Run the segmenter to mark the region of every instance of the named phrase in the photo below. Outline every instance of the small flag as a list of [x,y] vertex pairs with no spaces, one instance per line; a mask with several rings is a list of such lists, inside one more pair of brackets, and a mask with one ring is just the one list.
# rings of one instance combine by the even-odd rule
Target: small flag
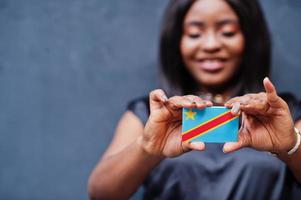
[[225,107],[217,106],[208,107],[203,109],[197,109],[183,108],[182,117],[182,141],[192,141],[196,142],[197,141],[218,143],[231,142],[237,142],[239,120],[239,116],[232,115],[231,110]]

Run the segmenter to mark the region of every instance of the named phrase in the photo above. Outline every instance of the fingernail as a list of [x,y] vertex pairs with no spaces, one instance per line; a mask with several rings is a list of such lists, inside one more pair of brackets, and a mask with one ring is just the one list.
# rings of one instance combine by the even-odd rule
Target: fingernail
[[163,95],[161,96],[164,101],[168,100],[167,96],[165,95]]
[[223,150],[224,153],[227,153],[229,148],[228,149],[228,145],[229,144],[225,143],[222,150]]
[[211,106],[212,104],[213,103],[209,101],[205,101],[206,105]]
[[231,111],[232,114],[237,115],[239,113],[240,109],[240,104],[238,103],[234,103],[232,108]]
[[192,145],[194,149],[196,149],[200,150],[204,149],[205,145],[203,142],[194,142],[190,143],[191,145],[191,147]]

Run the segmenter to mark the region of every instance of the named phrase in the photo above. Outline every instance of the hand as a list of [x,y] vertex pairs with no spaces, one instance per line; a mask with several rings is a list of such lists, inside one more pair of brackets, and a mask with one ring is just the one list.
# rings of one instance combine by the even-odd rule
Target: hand
[[250,147],[262,151],[270,151],[278,154],[289,151],[294,146],[296,139],[294,132],[294,123],[289,110],[287,103],[277,95],[275,88],[269,79],[265,78],[263,82],[265,90],[265,94],[264,92],[256,94],[249,94],[231,99],[224,105],[232,109],[232,113],[235,114],[242,112],[242,122],[238,137],[238,142],[233,142],[225,143],[224,148],[224,152],[231,152],[239,149],[243,147]]
[[155,155],[166,157],[173,157],[178,156],[190,150],[204,150],[205,148],[204,143],[200,142],[191,143],[187,142],[182,142],[181,134],[182,124],[182,107],[191,108],[195,108],[202,109],[208,106],[212,106],[212,102],[202,100],[200,97],[195,96],[191,95],[181,96],[175,96],[168,99],[165,94],[162,90],[158,89],[151,92],[149,96],[150,100],[150,115],[148,120],[145,126],[144,132],[142,138],[142,145],[145,150],[149,153]]

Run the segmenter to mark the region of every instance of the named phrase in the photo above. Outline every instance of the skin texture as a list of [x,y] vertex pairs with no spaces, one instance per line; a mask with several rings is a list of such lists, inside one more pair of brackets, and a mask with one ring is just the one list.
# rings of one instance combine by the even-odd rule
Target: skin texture
[[294,123],[287,103],[277,95],[277,92],[274,86],[268,78],[266,78],[262,81],[266,92],[255,94],[248,94],[240,97],[236,97],[231,99],[224,105],[232,109],[232,113],[237,114],[242,113],[242,125],[239,131],[239,137],[238,142],[233,142],[225,143],[223,150],[226,153],[232,152],[240,149],[244,147],[250,147],[260,151],[268,151],[277,154],[279,159],[280,159],[286,163],[293,173],[298,181],[301,182],[301,148],[299,147],[297,151],[292,155],[288,156],[287,152],[295,146],[297,138],[294,130],[294,126],[301,131],[301,119]]
[[191,108],[195,108],[202,109],[209,106],[212,106],[212,103],[208,101],[204,101],[200,98],[196,96],[191,95],[183,96],[175,96],[168,99],[163,91],[159,89],[154,91],[150,93],[150,107],[151,113],[148,122],[145,127],[143,137],[143,146],[147,152],[151,154],[160,156],[169,157],[173,157],[178,156],[192,149],[199,150],[204,150],[204,143],[200,142],[196,143],[187,143],[189,142],[182,143],[181,138],[181,131],[182,127],[181,123],[182,113],[182,107]]
[[[150,105],[150,115],[145,127],[133,112],[127,111],[121,118],[116,129],[115,134],[111,143],[91,174],[89,179],[88,190],[91,199],[128,199],[134,193],[154,167],[158,165],[164,158],[179,156],[191,150],[205,151],[205,144],[201,142],[195,143],[181,142],[181,111],[183,107],[201,109],[212,105],[212,103],[192,95],[168,97],[160,88],[149,93]],[[202,91],[211,92],[211,89],[228,83],[238,69],[244,48],[244,39],[239,26],[237,16],[223,0],[199,0],[194,3],[185,17],[183,25],[184,32],[182,38],[180,48],[183,58],[188,70],[203,87]],[[243,114],[242,126],[239,132],[239,141],[235,143],[225,143],[224,152],[229,153],[245,147],[250,147],[258,150],[275,152],[289,167],[299,181],[301,180],[301,147],[291,156],[287,156],[287,151],[293,147],[297,139],[293,131],[294,124],[287,104],[278,96],[275,88],[269,80],[265,79],[263,83],[265,88],[264,92],[256,94],[249,94],[231,99],[225,104],[235,114]],[[301,130],[301,120],[294,125]],[[230,91],[222,91],[226,93]]]
[[233,98],[224,104],[231,109],[232,106],[232,113],[237,114],[242,112],[242,124],[239,133],[239,140],[235,143],[226,143],[224,146],[224,152],[230,152],[245,147],[251,147],[257,150],[274,152],[279,154],[282,152],[287,152],[295,145],[294,131],[294,124],[288,106],[285,101],[278,96],[275,88],[268,78],[265,78],[263,82],[266,92],[255,94],[247,94],[243,96]]
[[199,142],[195,143],[181,143],[181,109],[184,107],[201,109],[212,105],[212,102],[204,101],[199,97],[191,95],[183,96],[178,96],[167,98],[165,94],[160,88],[150,93],[150,107],[151,111],[149,119],[145,127],[141,123],[134,114],[130,112],[126,112],[118,124],[116,132],[112,142],[100,161],[93,171],[89,179],[88,187],[88,191],[91,199],[128,199],[136,190],[148,174],[160,161],[166,157],[173,157],[178,156],[190,150],[197,150],[202,151],[205,147],[204,143]]
[[245,43],[243,35],[239,25],[239,20],[237,16],[226,2],[218,0],[202,0],[194,3],[184,19],[183,30],[183,35],[181,41],[181,48],[182,58],[189,71],[200,84],[204,86],[203,91],[207,87],[218,87],[227,83],[234,75],[240,65]]

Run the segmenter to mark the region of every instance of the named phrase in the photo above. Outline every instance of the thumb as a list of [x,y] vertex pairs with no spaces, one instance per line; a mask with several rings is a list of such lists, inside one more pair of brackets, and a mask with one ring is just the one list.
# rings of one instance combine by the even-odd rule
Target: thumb
[[164,91],[160,89],[156,89],[156,90],[151,91],[149,95],[150,109],[151,111],[156,109],[160,109],[163,105],[165,101],[167,101],[168,98],[167,97]]
[[267,94],[267,100],[269,104],[273,107],[277,107],[281,106],[281,102],[279,96],[277,94],[275,87],[271,81],[270,81],[268,77],[266,77],[265,79],[264,77],[263,83],[265,90]]
[[224,153],[228,153],[239,150],[240,149],[244,147],[242,143],[239,141],[237,142],[226,142],[223,147],[223,151]]

